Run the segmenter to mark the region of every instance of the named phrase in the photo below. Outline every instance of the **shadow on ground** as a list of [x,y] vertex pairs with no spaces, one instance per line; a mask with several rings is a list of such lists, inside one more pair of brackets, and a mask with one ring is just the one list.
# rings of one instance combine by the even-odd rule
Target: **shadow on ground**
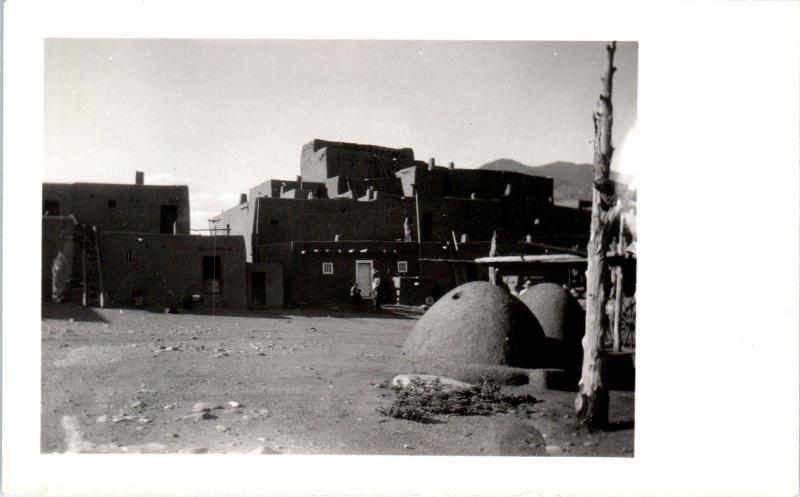
[[265,309],[237,309],[217,307],[169,308],[138,308],[126,306],[114,306],[114,308],[122,308],[139,309],[158,314],[175,314],[238,317],[270,318],[275,319],[287,319],[292,315],[312,318],[317,317],[325,317],[345,319],[363,318],[380,319],[417,319],[421,314],[417,311],[396,307],[387,307],[376,310],[372,308],[363,307],[357,310],[348,306],[323,306]]
[[42,302],[41,315],[42,319],[73,319],[74,321],[89,322],[96,322],[105,323],[107,321],[90,307],[84,307],[74,304],[66,304],[68,303],[57,304],[50,302]]

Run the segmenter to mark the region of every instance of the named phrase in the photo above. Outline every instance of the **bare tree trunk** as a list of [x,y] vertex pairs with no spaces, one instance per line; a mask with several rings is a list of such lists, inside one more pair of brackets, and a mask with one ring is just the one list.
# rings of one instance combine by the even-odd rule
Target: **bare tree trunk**
[[575,405],[579,424],[591,430],[605,427],[608,422],[608,408],[609,400],[607,387],[604,380],[605,352],[603,348],[604,337],[608,326],[608,317],[604,311],[609,291],[609,275],[606,251],[609,243],[611,218],[614,214],[614,189],[609,177],[611,158],[614,150],[611,141],[613,110],[611,101],[613,74],[616,69],[613,64],[616,42],[607,46],[608,58],[607,72],[602,79],[603,86],[599,101],[599,108],[594,115],[595,140],[594,163],[595,168],[590,238],[587,248],[588,255],[585,335],[582,341],[583,351],[582,373]]

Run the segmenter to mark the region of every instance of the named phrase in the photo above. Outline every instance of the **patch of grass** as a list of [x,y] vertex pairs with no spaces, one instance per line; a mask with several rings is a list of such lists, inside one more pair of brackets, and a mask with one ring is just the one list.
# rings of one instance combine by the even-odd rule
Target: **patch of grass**
[[496,413],[506,413],[515,409],[524,404],[529,406],[538,402],[536,398],[530,395],[505,394],[501,392],[501,387],[484,376],[477,387],[469,389],[452,391],[445,389],[440,382],[426,383],[414,379],[408,387],[391,387],[395,394],[395,398],[390,406],[377,408],[377,412],[385,416],[426,423],[434,422],[431,416],[438,415],[450,416],[455,415],[488,415]]

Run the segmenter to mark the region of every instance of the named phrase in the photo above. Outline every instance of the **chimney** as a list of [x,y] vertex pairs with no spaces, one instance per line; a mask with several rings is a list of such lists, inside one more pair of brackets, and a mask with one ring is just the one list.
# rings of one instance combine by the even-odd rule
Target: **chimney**
[[454,162],[449,162],[449,166],[448,164],[449,169],[454,169]]
[[301,188],[302,186],[302,177],[301,175],[297,175],[296,177],[296,181],[298,184],[298,188]]
[[246,204],[247,202],[247,194],[245,193],[240,193],[240,202],[239,200],[240,205],[242,204]]
[[136,171],[135,176],[135,184],[138,185],[144,185],[144,172],[140,171]]
[[430,171],[434,169],[435,165],[435,158],[430,158],[429,161],[428,166],[428,170]]

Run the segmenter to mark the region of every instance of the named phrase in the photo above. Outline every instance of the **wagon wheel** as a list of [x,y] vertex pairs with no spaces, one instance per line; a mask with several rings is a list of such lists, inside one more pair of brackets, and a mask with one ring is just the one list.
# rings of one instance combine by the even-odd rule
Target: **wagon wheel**
[[634,349],[636,341],[636,303],[635,300],[625,307],[622,312],[620,320],[620,343],[622,348]]

